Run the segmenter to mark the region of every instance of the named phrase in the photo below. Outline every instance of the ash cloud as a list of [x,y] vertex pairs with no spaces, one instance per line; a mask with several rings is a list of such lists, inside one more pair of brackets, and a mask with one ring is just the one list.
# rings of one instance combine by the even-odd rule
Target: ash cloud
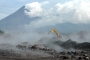
[[[25,14],[31,17],[40,17],[40,19],[37,19],[35,22],[34,20],[29,23],[31,24],[26,24],[25,27],[26,29],[30,28],[31,29],[35,29],[43,27],[48,26],[54,25],[62,23],[67,23],[67,22],[75,24],[89,24],[90,22],[90,10],[89,12],[90,8],[90,1],[88,0],[73,0],[71,1],[70,1],[63,3],[58,2],[58,3],[53,6],[52,6],[48,8],[47,9],[44,5],[43,7],[43,1],[42,3],[37,2],[33,2],[25,5]],[[48,3],[49,1],[48,5],[51,4],[49,0]],[[47,4],[44,4],[45,5],[47,6]],[[34,5],[34,6],[31,5],[35,4]],[[32,26],[33,24],[33,28]]]

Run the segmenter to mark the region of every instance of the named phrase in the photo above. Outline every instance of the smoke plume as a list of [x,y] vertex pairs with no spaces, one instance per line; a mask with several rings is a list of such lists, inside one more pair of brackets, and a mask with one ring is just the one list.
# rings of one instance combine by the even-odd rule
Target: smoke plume
[[[63,3],[58,2],[58,3],[53,6],[52,6],[48,8],[45,7],[45,5],[48,6],[46,5],[48,4],[43,4],[43,2],[41,3],[37,2],[33,2],[25,5],[25,14],[29,16],[30,17],[40,17],[40,19],[38,19],[34,21],[34,20],[28,24],[25,25],[26,29],[30,28],[31,29],[36,29],[42,27],[54,25],[62,23],[71,22],[69,23],[80,24],[89,24],[90,22],[90,10],[89,12],[90,8],[90,1],[88,0],[74,0],[70,1]],[[49,1],[48,5],[51,4],[49,0],[48,3]]]

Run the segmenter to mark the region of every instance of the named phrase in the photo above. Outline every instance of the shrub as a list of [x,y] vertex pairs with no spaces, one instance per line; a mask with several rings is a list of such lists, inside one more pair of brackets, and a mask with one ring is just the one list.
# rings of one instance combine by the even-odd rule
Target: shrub
[[4,32],[4,31],[0,30],[0,35],[5,33]]

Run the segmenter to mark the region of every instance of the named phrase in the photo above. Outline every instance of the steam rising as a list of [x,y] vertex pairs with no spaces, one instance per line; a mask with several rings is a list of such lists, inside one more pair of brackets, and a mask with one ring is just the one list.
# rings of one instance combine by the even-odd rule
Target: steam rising
[[7,33],[3,35],[0,36],[1,43],[8,43],[17,45],[18,44],[23,42],[27,42],[31,44],[35,44],[37,42],[43,37],[51,37],[53,35],[50,36],[49,34],[45,33],[43,35],[39,33],[29,32],[24,32],[18,33],[20,32],[14,33],[9,33],[11,32]]
[[22,44],[24,42],[28,42],[28,45],[42,44],[46,45],[51,48],[54,49],[56,49],[58,52],[58,50],[62,50],[63,49],[59,46],[53,44],[52,42],[57,41],[66,41],[70,39],[73,41],[75,41],[79,43],[86,42],[90,42],[90,38],[89,35],[90,37],[90,32],[81,31],[81,32],[69,34],[61,34],[61,37],[58,37],[52,34],[44,33],[39,33],[31,32],[27,32],[15,33],[11,33],[9,32],[2,35],[0,35],[0,44],[7,44],[11,45],[9,44],[14,45]]

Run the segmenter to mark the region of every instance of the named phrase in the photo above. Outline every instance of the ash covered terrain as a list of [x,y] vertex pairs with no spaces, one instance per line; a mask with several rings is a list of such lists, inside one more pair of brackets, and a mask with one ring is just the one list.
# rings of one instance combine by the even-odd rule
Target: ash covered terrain
[[[86,38],[87,36],[85,35],[84,37],[84,34],[82,34],[83,36],[83,40],[80,34],[79,33],[81,32],[77,33],[78,36],[75,35],[77,34],[70,34],[66,35],[68,34],[64,35],[66,34],[61,35],[61,37],[58,37],[54,35],[50,34],[50,35],[46,33],[43,33],[43,35],[40,33],[33,33],[33,35],[30,34],[32,33],[25,33],[27,32],[21,33],[7,33],[9,32],[2,34],[0,36],[0,59],[5,60],[81,60],[79,59],[85,60],[89,60],[90,58],[90,43],[88,39]],[[88,32],[87,35],[89,34]],[[83,41],[78,41],[81,40]]]
[[[0,60],[90,60],[90,1],[88,0],[76,0],[68,1],[61,3],[61,0],[59,1],[60,0],[54,2],[54,0],[52,1],[37,1],[35,2],[31,0],[32,2],[29,3],[23,6],[19,9],[16,11],[13,8],[15,8],[14,6],[18,5],[18,3],[18,2],[15,1],[17,4],[14,4],[13,4],[14,0],[11,4],[9,1],[10,6],[14,7],[7,11],[7,9],[8,8],[9,9],[8,5],[6,5],[7,1],[6,3],[2,2],[4,3],[3,7],[1,7],[1,16],[6,15],[10,12],[11,13],[11,10],[14,10],[15,12],[0,20]],[[8,7],[3,10],[2,8],[6,7]],[[50,33],[47,32],[51,31],[50,32]],[[54,34],[55,32],[56,34],[56,35]],[[21,1],[20,4],[21,6]],[[5,0],[1,0],[3,1]],[[11,5],[12,3],[13,5]],[[5,13],[6,11],[7,13]],[[59,33],[60,31],[60,35]],[[24,3],[24,0],[23,1]]]

